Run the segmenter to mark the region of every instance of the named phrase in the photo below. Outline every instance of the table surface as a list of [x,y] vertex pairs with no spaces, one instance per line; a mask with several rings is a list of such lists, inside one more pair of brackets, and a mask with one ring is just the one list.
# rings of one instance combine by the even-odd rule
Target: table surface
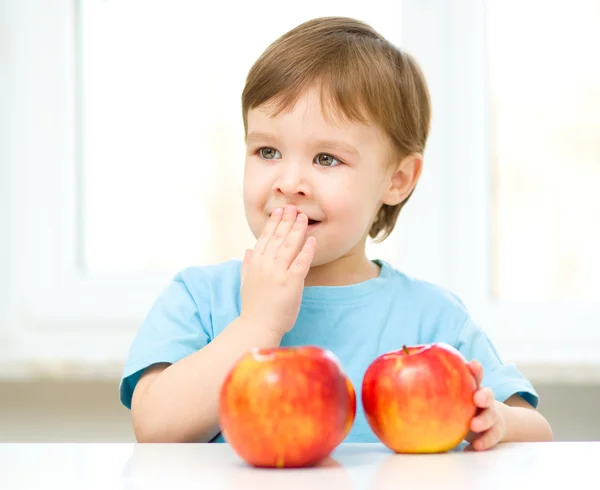
[[554,442],[550,443],[521,443],[501,444],[492,450],[484,452],[464,451],[462,446],[448,453],[431,455],[396,455],[380,444],[341,444],[321,466],[308,469],[257,469],[247,465],[225,444],[0,444],[0,490],[33,489],[124,489],[225,489],[298,490],[315,489],[340,490],[353,489],[385,490],[424,489],[534,489],[566,484],[570,488],[597,488],[600,474],[600,442]]

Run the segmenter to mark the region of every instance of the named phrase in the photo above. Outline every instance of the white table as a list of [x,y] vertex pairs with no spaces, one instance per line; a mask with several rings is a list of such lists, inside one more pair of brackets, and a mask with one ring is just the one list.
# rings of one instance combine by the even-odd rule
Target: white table
[[459,450],[437,455],[396,455],[380,444],[341,444],[321,467],[292,470],[257,469],[247,466],[226,444],[0,444],[0,490],[74,489],[132,490],[137,489],[192,489],[196,490],[213,489],[307,490],[318,489],[337,490],[358,489],[381,490],[441,489],[536,489],[559,485],[563,488],[600,488],[600,442],[562,443],[541,443],[501,444],[491,451],[476,453]]

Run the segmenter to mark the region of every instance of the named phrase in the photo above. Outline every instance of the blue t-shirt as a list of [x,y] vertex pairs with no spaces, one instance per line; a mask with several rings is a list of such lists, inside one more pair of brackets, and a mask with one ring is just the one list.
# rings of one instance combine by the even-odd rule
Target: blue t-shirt
[[[497,400],[502,401],[517,393],[534,406],[538,406],[538,395],[529,381],[511,364],[503,363],[486,334],[474,323],[464,305],[455,295],[435,285],[409,277],[382,261],[375,261],[381,268],[378,277],[354,285],[305,287],[299,315],[293,329],[283,337],[281,346],[314,345],[329,349],[338,357],[355,388],[357,397],[357,411],[354,425],[344,442],[378,442],[366,421],[360,400],[362,380],[367,367],[378,355],[410,345],[444,342],[455,347],[469,360],[477,359],[485,369],[482,385],[492,389]],[[220,264],[186,268],[178,274],[153,305],[134,340],[125,366],[120,388],[120,401],[130,409],[133,390],[143,370],[155,363],[174,363],[204,347],[240,314],[240,261],[232,260]],[[214,442],[224,441],[219,433]]]

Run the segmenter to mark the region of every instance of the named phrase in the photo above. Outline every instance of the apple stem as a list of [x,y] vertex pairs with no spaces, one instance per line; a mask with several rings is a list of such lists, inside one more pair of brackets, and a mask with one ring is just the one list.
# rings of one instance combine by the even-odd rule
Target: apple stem
[[405,354],[408,355],[409,355],[409,352],[406,346],[407,345],[403,345],[403,348],[402,348]]

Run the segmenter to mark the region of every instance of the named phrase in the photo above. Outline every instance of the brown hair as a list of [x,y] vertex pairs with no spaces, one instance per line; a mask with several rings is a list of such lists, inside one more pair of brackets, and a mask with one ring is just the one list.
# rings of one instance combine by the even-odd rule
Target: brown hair
[[[247,133],[247,115],[249,110],[267,103],[275,103],[275,114],[291,108],[304,91],[315,86],[320,86],[323,107],[335,110],[348,119],[363,122],[369,121],[380,126],[391,139],[400,156],[404,157],[414,152],[423,153],[428,135],[430,122],[430,103],[428,89],[422,72],[412,57],[394,46],[370,26],[358,20],[342,17],[324,17],[307,21],[286,33],[269,46],[250,69],[242,96],[242,107],[245,132]],[[379,210],[368,236],[382,242],[393,230],[400,210],[411,195],[394,207],[384,204]]]

